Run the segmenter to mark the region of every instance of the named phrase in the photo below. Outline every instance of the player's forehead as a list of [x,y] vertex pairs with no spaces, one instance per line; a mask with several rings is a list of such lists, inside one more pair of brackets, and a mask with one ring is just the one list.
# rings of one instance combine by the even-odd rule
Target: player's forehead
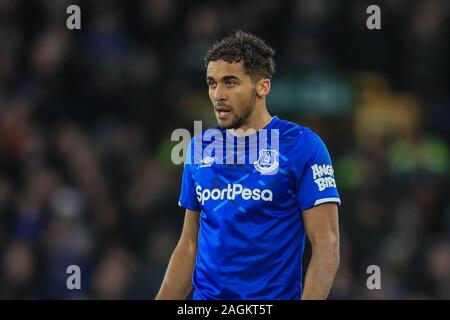
[[215,61],[211,61],[208,63],[206,75],[207,78],[212,78],[216,80],[219,80],[226,76],[234,76],[241,79],[248,77],[248,76],[245,72],[244,66],[242,61],[230,63],[223,60],[219,60]]

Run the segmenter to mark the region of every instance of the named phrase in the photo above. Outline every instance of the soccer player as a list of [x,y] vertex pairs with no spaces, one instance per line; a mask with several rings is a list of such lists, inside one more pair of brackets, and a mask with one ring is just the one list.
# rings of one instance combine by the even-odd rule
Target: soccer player
[[[275,71],[274,50],[261,39],[251,34],[239,31],[216,43],[205,55],[206,80],[219,127],[213,133],[216,139],[205,139],[204,134],[194,137],[191,141],[184,168],[179,205],[186,209],[184,224],[180,239],[173,253],[156,299],[185,299],[193,288],[193,299],[247,300],[296,299],[325,299],[329,293],[339,264],[339,244],[338,207],[340,200],[336,185],[330,156],[322,140],[310,129],[270,115],[266,107],[266,98],[270,92],[272,75]],[[302,289],[302,258],[306,235],[311,244],[312,254]],[[214,141],[225,145],[206,155],[207,146]],[[252,150],[257,153],[250,161]],[[224,139],[216,135],[218,131]]]

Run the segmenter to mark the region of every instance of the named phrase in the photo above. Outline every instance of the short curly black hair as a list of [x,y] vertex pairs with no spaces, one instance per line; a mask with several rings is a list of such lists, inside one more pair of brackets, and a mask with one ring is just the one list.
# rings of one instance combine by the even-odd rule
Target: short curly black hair
[[274,60],[275,50],[271,47],[263,40],[252,34],[240,30],[232,34],[215,43],[211,49],[207,53],[205,57],[205,66],[206,68],[211,61],[223,60],[229,63],[239,62],[242,61],[247,74],[249,74],[252,78],[263,77],[271,79],[275,71],[276,64]]

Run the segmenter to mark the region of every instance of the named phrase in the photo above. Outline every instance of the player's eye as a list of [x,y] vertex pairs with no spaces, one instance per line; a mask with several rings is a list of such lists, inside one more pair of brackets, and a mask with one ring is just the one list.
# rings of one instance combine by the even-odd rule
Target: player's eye
[[214,89],[216,87],[216,83],[213,81],[207,81],[207,83],[208,87]]
[[230,81],[226,81],[226,85],[229,87],[233,87],[233,86],[237,85],[237,82],[233,80],[228,80]]

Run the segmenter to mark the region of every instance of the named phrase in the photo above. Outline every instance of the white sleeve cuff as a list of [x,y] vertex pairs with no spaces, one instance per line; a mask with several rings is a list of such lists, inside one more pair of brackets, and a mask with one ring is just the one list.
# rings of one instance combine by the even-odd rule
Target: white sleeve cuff
[[331,197],[329,198],[325,198],[319,199],[315,201],[314,206],[316,206],[323,203],[331,202],[335,202],[339,205],[341,204],[341,200],[339,198],[335,197]]

